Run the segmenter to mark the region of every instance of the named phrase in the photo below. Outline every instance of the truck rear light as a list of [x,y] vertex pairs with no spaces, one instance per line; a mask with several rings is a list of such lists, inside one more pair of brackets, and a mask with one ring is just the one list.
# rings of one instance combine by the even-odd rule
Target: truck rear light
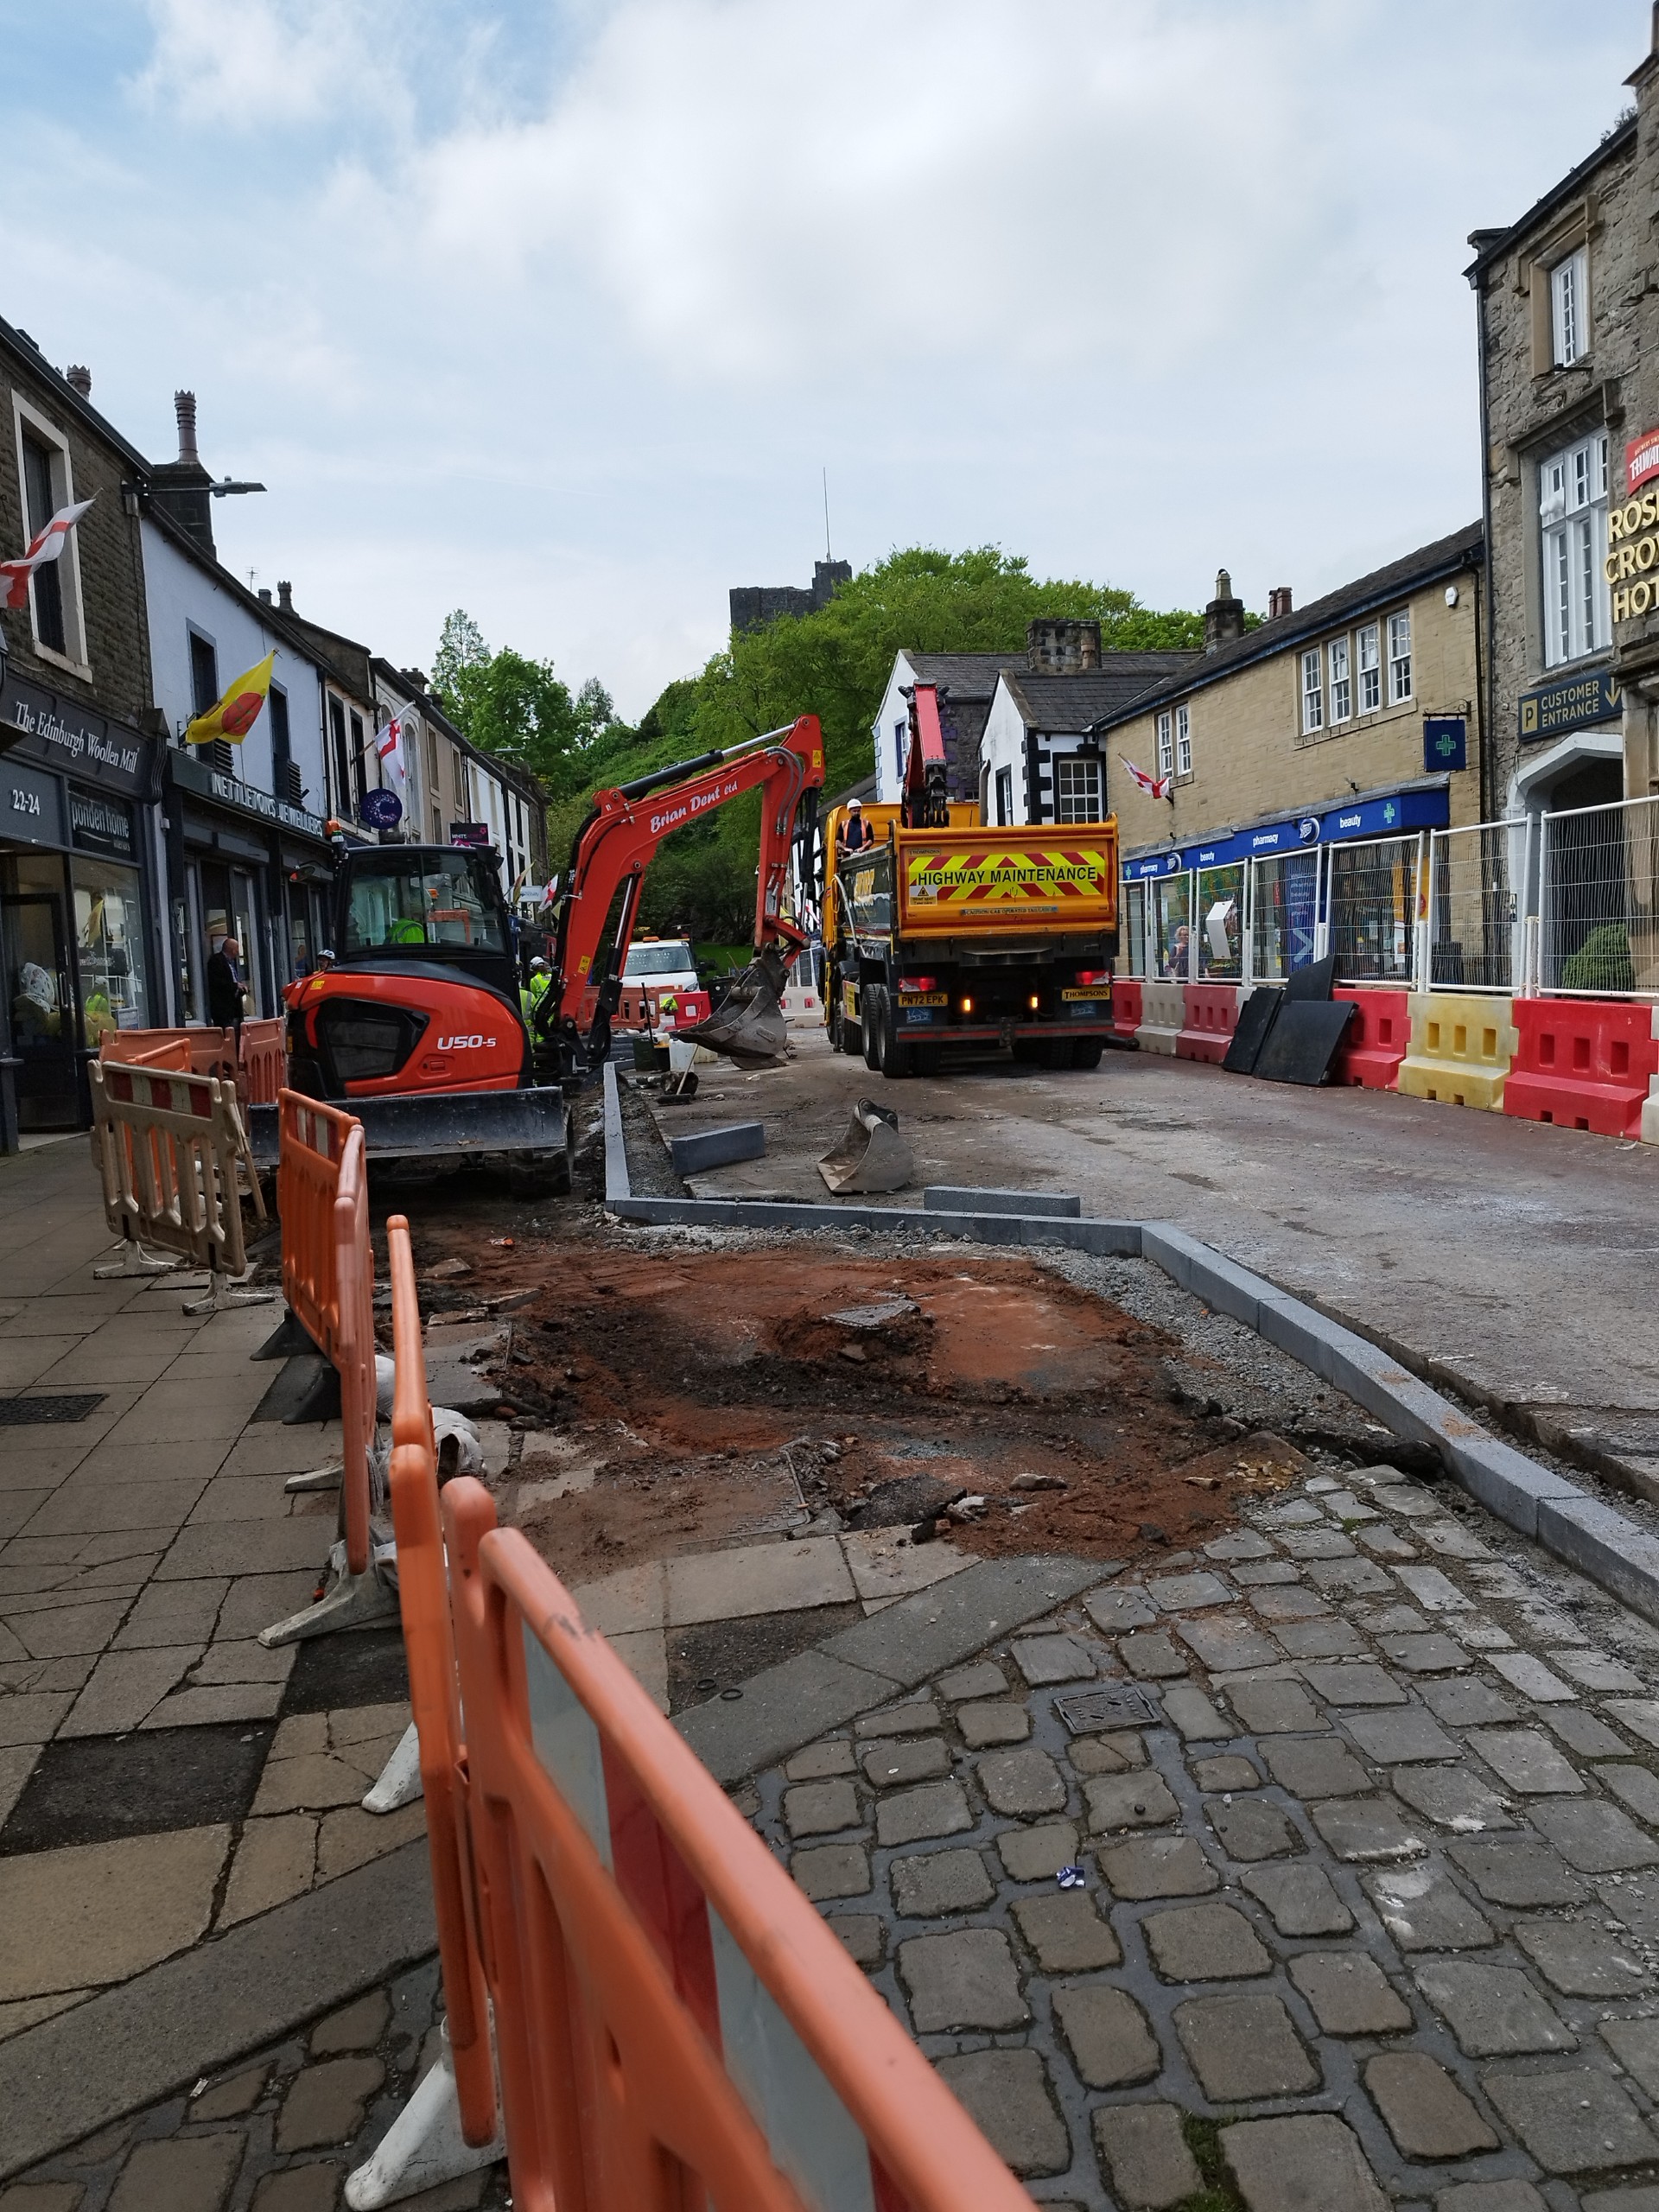
[[1039,995],[1033,993],[1028,996],[1028,1007],[1031,1011],[1039,1010],[1040,1003]]
[[975,1009],[975,1001],[971,996],[963,996],[960,1001],[960,1012],[964,1015],[971,1015]]
[[913,976],[899,978],[898,988],[900,994],[932,992],[936,987],[936,979],[931,976]]
[[1097,970],[1094,971],[1079,971],[1075,978],[1077,986],[1107,985],[1110,980],[1110,970]]

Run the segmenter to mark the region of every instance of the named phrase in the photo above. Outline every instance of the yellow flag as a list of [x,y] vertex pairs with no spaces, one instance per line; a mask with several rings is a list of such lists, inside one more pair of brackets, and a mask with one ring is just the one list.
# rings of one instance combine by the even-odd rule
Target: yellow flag
[[196,745],[223,740],[239,744],[257,719],[269,693],[275,658],[274,649],[264,659],[232,682],[213,709],[190,721],[184,735],[186,743]]

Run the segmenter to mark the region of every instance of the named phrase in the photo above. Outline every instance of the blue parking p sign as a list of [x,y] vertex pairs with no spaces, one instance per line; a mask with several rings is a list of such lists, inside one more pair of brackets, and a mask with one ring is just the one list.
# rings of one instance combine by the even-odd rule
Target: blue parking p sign
[[1466,716],[1425,716],[1424,726],[1424,772],[1430,773],[1462,770],[1466,767],[1467,724]]

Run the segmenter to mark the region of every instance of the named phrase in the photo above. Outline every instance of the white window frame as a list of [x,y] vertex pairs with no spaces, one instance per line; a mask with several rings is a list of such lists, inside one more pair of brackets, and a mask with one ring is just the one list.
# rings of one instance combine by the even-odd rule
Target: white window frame
[[1381,645],[1380,624],[1373,621],[1362,626],[1357,633],[1356,643],[1358,675],[1358,711],[1362,715],[1380,711],[1382,703]]
[[1329,677],[1329,722],[1333,727],[1344,723],[1352,718],[1351,651],[1349,639],[1345,635],[1329,640],[1326,647]]
[[995,827],[1014,827],[1013,768],[1011,765],[1002,765],[994,771],[994,789],[996,819]]
[[902,788],[906,763],[906,741],[907,734],[907,720],[895,721],[893,727],[895,757],[895,774]]
[[1173,773],[1173,716],[1169,710],[1162,710],[1158,714],[1156,725],[1157,777],[1160,779]]
[[[1056,753],[1053,757],[1054,823],[1060,823],[1095,824],[1103,818],[1104,798],[1103,762],[1096,755],[1072,753]],[[1063,797],[1062,784],[1079,783],[1086,788],[1082,794],[1090,810],[1083,812],[1067,810],[1068,804],[1075,805],[1080,793],[1071,790]]]
[[1599,430],[1544,458],[1539,464],[1540,565],[1545,667],[1555,668],[1605,649],[1611,643],[1611,591],[1602,567],[1607,544],[1609,441],[1605,430]]
[[[33,576],[29,585],[29,609],[32,649],[43,660],[90,682],[92,673],[88,659],[77,531],[72,531],[56,563],[63,605],[66,652],[44,644],[38,636]],[[23,449],[25,426],[51,451],[54,513],[75,502],[72,456],[67,435],[49,419],[13,391],[14,447],[25,544],[17,549],[20,554],[35,534],[27,511]]]
[[1320,646],[1315,645],[1303,650],[1300,656],[1302,731],[1303,735],[1317,735],[1324,728],[1323,652]]
[[1389,696],[1391,707],[1408,702],[1413,696],[1413,675],[1410,611],[1408,607],[1391,613],[1388,618]]
[[1582,244],[1554,264],[1548,271],[1552,365],[1567,368],[1583,360],[1590,353],[1588,307],[1587,247]]
[[1176,773],[1183,778],[1192,774],[1192,753],[1189,705],[1184,702],[1175,709],[1175,760]]

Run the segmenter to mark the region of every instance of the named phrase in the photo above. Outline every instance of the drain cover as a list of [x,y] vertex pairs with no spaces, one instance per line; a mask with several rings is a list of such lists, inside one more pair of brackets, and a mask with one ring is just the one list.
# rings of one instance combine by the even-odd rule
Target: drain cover
[[103,1402],[106,1394],[88,1392],[50,1395],[36,1395],[0,1398],[0,1426],[14,1426],[75,1423],[86,1419]]
[[1056,1707],[1073,1736],[1109,1728],[1156,1724],[1162,1718],[1157,1702],[1150,1694],[1137,1686],[1126,1684],[1067,1695],[1056,1700]]

